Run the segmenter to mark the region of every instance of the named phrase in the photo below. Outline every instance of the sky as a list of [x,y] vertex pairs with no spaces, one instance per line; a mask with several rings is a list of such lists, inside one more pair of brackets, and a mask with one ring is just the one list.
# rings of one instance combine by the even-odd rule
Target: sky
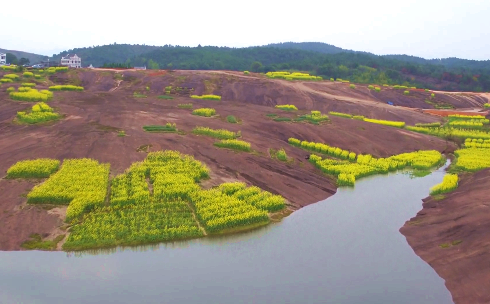
[[221,1],[213,0],[161,1],[92,1],[27,0],[22,2],[23,9],[0,9],[0,20],[3,28],[0,32],[0,48],[30,52],[45,55],[52,55],[68,49],[117,43],[156,45],[166,44],[188,46],[207,45],[237,47],[242,47],[282,42],[323,42],[347,49],[370,52],[376,54],[407,54],[430,59],[453,57],[478,60],[490,60],[490,0],[406,0],[400,1],[370,0],[277,1],[273,0]]

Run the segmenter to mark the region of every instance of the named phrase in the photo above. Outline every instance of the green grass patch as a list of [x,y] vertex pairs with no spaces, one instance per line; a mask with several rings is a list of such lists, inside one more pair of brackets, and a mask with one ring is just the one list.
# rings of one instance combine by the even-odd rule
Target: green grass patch
[[174,97],[166,95],[160,95],[156,98],[160,99],[169,100],[173,100],[174,98]]
[[49,251],[56,250],[57,246],[57,245],[60,241],[64,239],[65,235],[61,235],[57,236],[54,240],[42,241],[42,239],[41,235],[37,234],[30,234],[30,239],[21,244],[21,247],[28,250],[42,250]]
[[288,117],[275,117],[273,120],[277,122],[288,122],[292,121],[292,119]]
[[84,89],[84,87],[71,85],[57,85],[53,86],[50,86],[49,89],[51,91],[83,91]]
[[187,103],[189,104],[178,104],[178,108],[185,109],[191,109],[193,108],[193,104],[191,103]]
[[120,130],[122,131],[119,131],[117,135],[118,137],[122,137],[126,136],[126,134],[124,130]]
[[134,92],[133,95],[134,98],[147,98],[147,96],[143,94],[136,92]]
[[268,114],[265,115],[268,117],[276,117],[279,115],[272,113]]
[[159,125],[153,125],[143,126],[143,129],[148,132],[168,132],[172,133],[173,132],[177,132],[176,124],[174,123],[165,123],[167,124],[163,126]]
[[317,125],[323,122],[329,121],[329,117],[327,115],[323,115],[320,111],[311,111],[311,113],[309,114],[305,114],[298,117],[293,121],[298,122],[304,121],[308,122],[312,124],[316,124]]

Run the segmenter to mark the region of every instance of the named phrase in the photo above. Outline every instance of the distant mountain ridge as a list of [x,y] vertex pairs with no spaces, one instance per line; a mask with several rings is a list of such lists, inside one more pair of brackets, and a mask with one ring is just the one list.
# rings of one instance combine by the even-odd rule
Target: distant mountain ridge
[[428,59],[407,55],[376,55],[371,53],[344,49],[326,43],[314,42],[287,42],[240,48],[205,46],[192,47],[167,45],[161,46],[118,44],[71,49],[54,55],[50,60],[59,60],[63,55],[76,53],[82,60],[82,66],[92,65],[98,67],[107,64],[120,64],[136,66],[146,66],[151,69],[224,70],[263,72],[284,70],[303,71],[327,78],[342,78],[355,83],[386,84],[400,84],[432,89],[439,89],[451,91],[490,91],[490,60],[482,61],[455,58],[435,59]]
[[356,52],[352,50],[343,49],[339,47],[325,43],[315,42],[284,42],[282,43],[277,43],[265,45],[264,47],[272,47],[284,49],[293,49],[304,50],[321,53],[326,54],[335,54],[345,52]]
[[0,48],[0,53],[11,53],[17,57],[17,59],[24,58],[30,59],[29,60],[32,65],[48,58],[48,56],[31,53],[22,51],[10,50]]
[[418,64],[440,64],[449,67],[472,68],[479,68],[490,69],[490,60],[476,60],[462,59],[454,57],[438,59],[427,59],[415,56],[402,54],[378,55],[369,52],[349,50],[340,48],[332,45],[320,42],[287,42],[283,43],[279,43],[266,45],[266,47],[273,47],[285,49],[295,49],[316,52],[326,54],[335,54],[344,52],[351,53],[359,53],[388,58]]

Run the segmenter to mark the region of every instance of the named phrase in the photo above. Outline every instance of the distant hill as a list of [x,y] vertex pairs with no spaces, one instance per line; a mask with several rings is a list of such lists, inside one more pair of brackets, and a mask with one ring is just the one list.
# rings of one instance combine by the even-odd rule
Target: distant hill
[[355,51],[343,49],[329,44],[317,42],[303,42],[299,43],[293,42],[285,42],[283,43],[269,44],[264,47],[272,47],[284,49],[295,49],[316,52],[326,54],[333,54],[345,52],[353,52]]
[[[417,64],[427,64],[442,65],[446,67],[453,68],[485,69],[490,69],[490,60],[483,61],[471,60],[457,58],[429,59],[408,55],[380,55],[381,57]],[[286,42],[284,43],[270,44],[265,47],[272,47],[284,49],[293,49],[309,51],[325,54],[335,54],[344,52],[353,53],[360,53],[374,56],[378,56],[371,53],[360,51],[356,51],[344,49],[329,44],[318,42],[303,42],[299,43],[293,42]]]
[[101,66],[105,63],[123,63],[136,56],[147,53],[160,48],[159,46],[137,45],[123,44],[112,44],[110,45],[97,46],[93,47],[77,48],[64,51],[52,57],[53,60],[60,60],[62,56],[69,54],[76,54],[82,58],[82,66],[88,66],[91,64],[94,66]]
[[297,43],[287,42],[254,47],[236,48],[207,46],[190,47],[165,45],[161,46],[118,44],[72,49],[53,56],[50,60],[59,60],[63,55],[75,53],[82,58],[82,65],[99,67],[105,64],[127,64],[135,66],[146,66],[151,69],[227,70],[263,72],[285,70],[308,72],[326,78],[342,78],[356,83],[385,84],[397,84],[452,91],[490,91],[490,61],[480,61],[455,58],[437,59],[427,59],[406,55],[377,55],[370,53],[343,49],[326,43],[312,42]]
[[37,54],[20,51],[11,50],[3,49],[0,48],[0,53],[11,53],[17,57],[17,59],[24,58],[30,59],[29,60],[32,65],[48,58],[48,56],[41,55]]

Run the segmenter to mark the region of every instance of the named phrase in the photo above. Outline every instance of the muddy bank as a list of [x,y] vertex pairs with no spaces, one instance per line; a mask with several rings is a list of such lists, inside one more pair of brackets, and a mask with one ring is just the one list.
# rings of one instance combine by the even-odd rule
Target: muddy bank
[[486,169],[474,174],[469,174],[462,177],[457,190],[438,200],[430,197],[424,200],[423,209],[413,218],[404,225],[400,230],[416,253],[433,268],[446,281],[446,285],[451,293],[456,304],[477,304],[490,303],[490,203],[488,199],[490,194],[490,169]]

